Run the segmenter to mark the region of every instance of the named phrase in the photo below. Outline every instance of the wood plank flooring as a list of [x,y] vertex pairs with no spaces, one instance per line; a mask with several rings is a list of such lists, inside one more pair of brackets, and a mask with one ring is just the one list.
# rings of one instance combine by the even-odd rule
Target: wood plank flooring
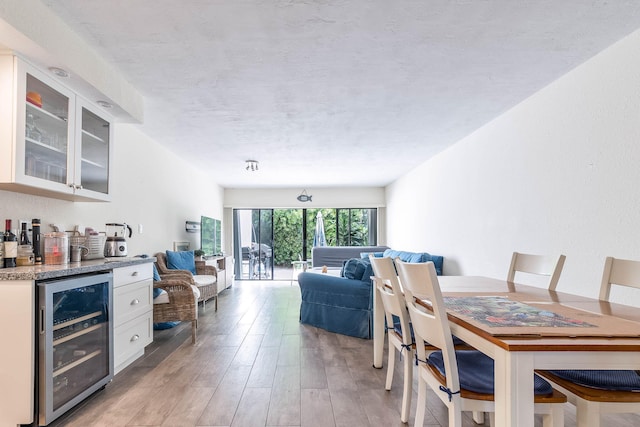
[[[251,427],[274,426],[328,427],[405,426],[400,421],[402,374],[401,360],[396,361],[393,390],[384,391],[386,369],[372,369],[372,341],[342,336],[299,323],[300,292],[296,283],[271,281],[237,281],[220,295],[218,312],[211,303],[204,312],[200,307],[197,345],[191,345],[189,325],[180,325],[170,330],[156,331],[153,344],[147,347],[145,356],[117,375],[105,389],[95,394],[51,425],[80,427],[95,426],[174,426],[179,427],[212,426]],[[447,426],[447,411],[435,395],[430,395],[425,426]],[[640,426],[640,415],[604,416],[602,425],[609,427]],[[565,411],[566,427],[575,427],[575,409],[568,403]],[[409,425],[413,425],[416,407],[415,392]],[[464,426],[475,426],[469,415],[464,421]]]

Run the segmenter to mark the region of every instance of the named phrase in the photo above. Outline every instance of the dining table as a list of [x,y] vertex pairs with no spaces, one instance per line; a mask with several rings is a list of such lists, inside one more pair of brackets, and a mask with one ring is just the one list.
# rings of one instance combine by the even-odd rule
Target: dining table
[[[525,427],[534,425],[534,370],[565,369],[623,369],[640,370],[640,309],[634,307],[492,278],[476,276],[438,276],[452,334],[494,359],[495,379],[495,426],[500,427]],[[373,367],[382,368],[385,328],[384,311],[380,297],[375,291],[373,306]]]

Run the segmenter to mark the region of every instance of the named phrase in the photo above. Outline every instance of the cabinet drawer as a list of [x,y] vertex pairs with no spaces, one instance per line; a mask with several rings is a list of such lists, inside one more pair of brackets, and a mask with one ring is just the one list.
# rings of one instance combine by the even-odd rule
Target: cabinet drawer
[[114,288],[114,326],[117,327],[132,319],[152,310],[153,288],[152,279],[148,279],[124,286]]
[[146,279],[152,279],[153,276],[152,263],[145,263],[126,267],[117,268],[113,270],[114,281],[114,288],[115,288]]
[[122,364],[138,353],[142,355],[144,351],[144,347],[151,343],[153,339],[153,313],[149,312],[118,327],[114,328],[114,367],[122,369]]

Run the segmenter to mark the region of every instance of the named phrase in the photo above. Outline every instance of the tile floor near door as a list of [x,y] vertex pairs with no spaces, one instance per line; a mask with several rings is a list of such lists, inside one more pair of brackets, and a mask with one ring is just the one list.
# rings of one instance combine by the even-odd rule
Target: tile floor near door
[[[380,427],[401,426],[399,410],[401,401],[401,361],[397,362],[393,391],[384,391],[385,369],[372,369],[372,341],[337,335],[299,323],[300,290],[295,282],[238,281],[220,295],[218,312],[214,312],[212,304],[200,313],[197,345],[191,345],[189,328],[185,325],[156,333],[153,344],[147,347],[145,356],[117,375],[112,383],[51,425],[57,426],[175,426],[179,427],[202,426],[306,426],[310,427],[341,426],[347,427],[370,426]],[[431,394],[425,426],[447,426],[446,408]],[[605,416],[602,426],[610,427],[640,426],[640,415]],[[566,427],[575,427],[575,409],[566,405]],[[413,426],[416,404],[414,398],[409,425]],[[475,426],[469,415],[464,422],[464,426]]]

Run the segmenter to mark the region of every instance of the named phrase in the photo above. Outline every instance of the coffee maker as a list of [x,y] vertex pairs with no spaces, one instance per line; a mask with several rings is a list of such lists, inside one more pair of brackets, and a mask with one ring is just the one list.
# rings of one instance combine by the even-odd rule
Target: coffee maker
[[128,255],[127,244],[125,239],[125,235],[128,229],[128,237],[132,237],[132,228],[125,223],[106,223],[106,233],[107,237],[104,249],[104,257],[124,257]]

